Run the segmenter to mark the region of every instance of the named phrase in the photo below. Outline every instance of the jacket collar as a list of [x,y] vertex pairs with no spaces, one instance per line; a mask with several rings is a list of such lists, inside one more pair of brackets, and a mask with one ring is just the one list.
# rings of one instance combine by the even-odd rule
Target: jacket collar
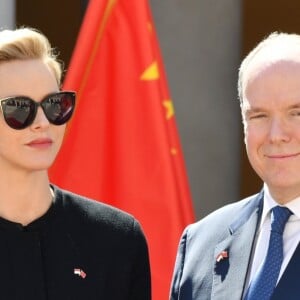
[[263,206],[264,191],[262,189],[260,192],[255,198],[248,201],[242,209],[241,212],[231,224],[230,223],[229,230],[231,234],[234,234],[241,227],[247,222],[253,213],[253,212],[257,212],[258,216],[260,217],[262,212]]

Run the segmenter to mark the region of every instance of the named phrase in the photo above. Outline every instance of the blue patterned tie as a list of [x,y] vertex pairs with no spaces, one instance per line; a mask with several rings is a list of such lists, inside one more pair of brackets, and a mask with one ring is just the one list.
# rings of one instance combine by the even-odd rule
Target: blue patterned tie
[[286,223],[292,213],[288,208],[284,207],[277,206],[272,209],[271,224],[271,231],[269,244],[267,253],[262,267],[251,283],[246,295],[245,300],[269,300],[274,292],[280,271],[283,258],[283,241],[282,236],[284,229]]

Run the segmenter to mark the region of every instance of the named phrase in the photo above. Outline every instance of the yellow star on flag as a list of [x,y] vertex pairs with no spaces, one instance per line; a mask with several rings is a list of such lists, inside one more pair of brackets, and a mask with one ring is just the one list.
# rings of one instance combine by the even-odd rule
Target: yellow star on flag
[[143,80],[157,80],[159,77],[159,73],[158,66],[156,61],[155,61],[149,66],[148,66],[141,76],[140,79]]
[[163,105],[166,109],[166,119],[168,120],[172,118],[174,116],[175,112],[173,102],[169,99],[164,101],[163,100]]

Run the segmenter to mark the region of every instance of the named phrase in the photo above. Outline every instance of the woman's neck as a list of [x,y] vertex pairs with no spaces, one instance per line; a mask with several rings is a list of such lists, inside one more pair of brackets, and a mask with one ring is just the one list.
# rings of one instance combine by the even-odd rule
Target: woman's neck
[[46,171],[36,171],[25,174],[8,174],[1,176],[0,187],[0,217],[10,221],[20,223],[25,226],[41,216],[48,210],[52,202],[53,198],[49,185],[49,179]]

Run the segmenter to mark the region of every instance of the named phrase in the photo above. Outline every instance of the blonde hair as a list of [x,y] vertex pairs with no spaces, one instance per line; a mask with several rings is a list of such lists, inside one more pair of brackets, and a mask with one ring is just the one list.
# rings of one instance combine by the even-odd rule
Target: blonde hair
[[51,46],[49,41],[46,36],[41,33],[37,30],[32,28],[21,28],[13,30],[4,30],[0,31],[0,63],[3,62],[14,60],[40,59],[47,65],[48,65],[53,72],[57,81],[58,85],[60,85],[62,75],[63,67],[62,63],[58,60],[54,50]]

